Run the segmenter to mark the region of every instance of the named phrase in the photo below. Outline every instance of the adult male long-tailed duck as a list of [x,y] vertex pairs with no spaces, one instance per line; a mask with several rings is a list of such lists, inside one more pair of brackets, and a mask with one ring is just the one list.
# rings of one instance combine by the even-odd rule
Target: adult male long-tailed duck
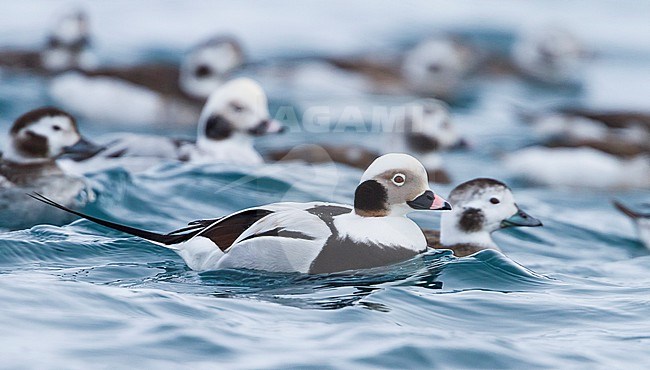
[[530,227],[543,226],[540,221],[521,210],[516,204],[512,193],[508,186],[497,180],[486,178],[477,178],[458,185],[450,194],[449,201],[452,205],[453,211],[442,214],[440,231],[424,230],[429,246],[438,249],[451,249],[457,257],[468,256],[486,249],[501,250],[491,237],[491,233],[504,228],[525,226]]
[[643,213],[635,211],[629,208],[623,204],[617,201],[614,201],[614,206],[620,211],[631,219],[634,223],[639,240],[641,241],[646,248],[650,249],[650,212]]
[[78,196],[88,188],[83,179],[66,175],[56,164],[56,158],[65,154],[77,157],[91,155],[99,149],[88,142],[80,135],[74,118],[65,112],[53,107],[44,107],[25,113],[16,120],[10,130],[9,142],[0,159],[0,228],[15,228],[21,226],[31,226],[37,222],[54,222],[44,216],[43,208],[36,209],[24,203],[24,192],[37,191],[67,205],[78,205]]
[[95,218],[67,208],[38,195],[33,195],[37,199],[107,227],[140,237],[176,251],[192,270],[209,270],[227,268],[244,268],[282,272],[327,273],[389,265],[411,258],[427,250],[426,240],[418,225],[405,216],[413,210],[449,210],[452,206],[429,189],[426,172],[420,162],[408,155],[393,153],[380,157],[369,166],[355,192],[353,206],[318,202],[304,203],[277,203],[243,210],[221,218],[191,222],[188,227],[166,234],[154,233]]
[[[446,184],[451,182],[451,178],[444,167],[440,152],[467,146],[467,142],[456,130],[447,104],[439,100],[433,99],[423,99],[404,106],[404,114],[388,127],[384,127],[387,143],[385,147],[388,152],[407,152],[416,156],[422,161],[432,182]],[[272,151],[268,154],[271,159],[278,161],[288,161],[299,160],[311,163],[335,162],[362,169],[366,168],[373,161],[380,156],[379,152],[357,145],[343,145],[321,144],[319,145],[304,145],[289,149],[277,150]]]
[[6,50],[0,51],[0,67],[25,70],[32,72],[45,73],[50,74],[72,69],[85,69],[94,66],[95,62],[93,57],[89,50],[90,42],[87,17],[82,11],[68,13],[58,21],[50,32],[45,45],[41,50]]
[[118,165],[125,165],[129,167],[129,161],[145,158],[144,168],[130,168],[137,170],[147,169],[161,160],[177,160],[195,163],[223,163],[249,165],[263,164],[263,159],[253,146],[255,137],[283,131],[283,126],[269,116],[267,99],[263,89],[253,80],[246,78],[237,78],[226,83],[215,90],[206,103],[199,118],[196,142],[160,136],[135,134],[123,134],[113,135],[113,140],[104,145],[105,149],[85,161],[68,161],[60,164],[71,173],[84,173]]
[[194,47],[183,59],[180,65],[168,63],[153,63],[119,67],[104,67],[91,70],[70,72],[56,77],[51,82],[49,91],[52,98],[67,109],[80,115],[101,120],[134,123],[163,124],[194,124],[202,106],[211,93],[225,82],[233,71],[243,64],[243,51],[236,39],[226,36],[213,38]]

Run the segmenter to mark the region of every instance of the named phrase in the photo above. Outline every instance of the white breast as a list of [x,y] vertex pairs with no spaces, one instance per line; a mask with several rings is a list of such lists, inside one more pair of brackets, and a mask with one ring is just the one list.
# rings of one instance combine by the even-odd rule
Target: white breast
[[241,140],[238,138],[234,138],[211,142],[206,139],[199,139],[196,147],[191,151],[190,158],[190,162],[195,163],[223,163],[249,165],[255,165],[264,163],[262,157],[254,148],[250,140]]
[[416,223],[406,217],[399,216],[393,217],[362,217],[352,213],[336,216],[333,224],[341,237],[347,237],[356,242],[361,243],[398,246],[420,252],[426,249],[427,245],[426,240],[422,232]]

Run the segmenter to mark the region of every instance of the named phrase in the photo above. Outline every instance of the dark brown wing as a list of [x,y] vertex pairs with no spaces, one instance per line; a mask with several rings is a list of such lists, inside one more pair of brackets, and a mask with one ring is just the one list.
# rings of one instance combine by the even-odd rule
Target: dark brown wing
[[291,149],[277,150],[268,153],[269,158],[276,161],[291,161],[300,160],[309,163],[327,163],[332,162],[344,164],[355,168],[366,169],[380,154],[360,146],[344,145],[340,146],[324,145],[302,145]]
[[632,157],[646,153],[650,153],[650,144],[645,144],[624,142],[613,139],[613,140],[602,141],[596,140],[567,140],[557,139],[555,140],[551,140],[545,143],[545,145],[552,148],[561,147],[569,147],[573,148],[578,147],[588,147],[610,154],[621,157]]
[[[214,242],[218,247],[224,251],[229,248],[238,237],[246,230],[259,220],[274,212],[269,210],[259,209],[251,209],[221,219],[215,224],[198,233],[197,235],[208,238]],[[198,223],[206,223],[211,220],[199,220]]]
[[400,70],[390,63],[384,63],[366,58],[329,58],[326,61],[336,67],[349,72],[358,73],[369,76],[374,81],[381,85],[401,85],[402,81]]
[[609,111],[594,111],[576,108],[565,108],[560,112],[570,115],[578,116],[602,122],[612,128],[624,128],[633,125],[641,125],[650,131],[650,113],[646,112]]
[[167,95],[183,97],[187,98],[180,88],[179,84],[180,72],[178,65],[156,63],[158,64],[149,64],[110,68],[101,68],[96,70],[85,72],[89,76],[94,76],[115,77],[147,88],[161,93]]
[[22,69],[40,69],[42,66],[41,62],[40,55],[37,51],[19,50],[5,50],[0,52],[0,66]]

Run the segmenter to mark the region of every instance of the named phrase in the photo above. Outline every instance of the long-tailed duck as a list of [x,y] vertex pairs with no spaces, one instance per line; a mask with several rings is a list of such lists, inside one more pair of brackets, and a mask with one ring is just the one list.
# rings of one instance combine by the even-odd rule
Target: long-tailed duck
[[639,240],[643,243],[646,248],[650,249],[650,213],[643,213],[635,211],[627,207],[618,201],[614,201],[614,206],[620,211],[631,219],[634,223],[637,233]]
[[548,114],[529,115],[536,133],[541,136],[545,146],[552,147],[590,147],[621,158],[628,158],[640,155],[650,155],[650,114],[641,112],[623,111],[608,111],[572,108],[565,108]]
[[131,123],[166,124],[195,124],[201,108],[210,94],[227,80],[233,71],[242,65],[244,59],[242,49],[236,39],[228,36],[219,36],[197,45],[184,57],[180,66],[169,63],[156,63],[119,67],[104,67],[91,70],[70,72],[56,77],[51,82],[49,90],[53,99],[71,111],[83,116],[101,120]]
[[474,59],[472,49],[449,37],[438,37],[424,40],[410,49],[400,52],[396,52],[396,56],[387,55],[385,51],[363,55],[327,57],[317,57],[283,60],[254,67],[248,71],[270,86],[277,86],[286,88],[287,84],[297,85],[300,91],[307,91],[311,95],[327,93],[323,96],[340,95],[357,95],[365,93],[392,95],[406,95],[438,98],[447,101],[454,102],[464,93],[465,81],[474,69]]
[[442,215],[440,232],[433,230],[424,230],[428,245],[436,249],[451,249],[457,257],[468,256],[485,249],[501,250],[491,237],[491,233],[504,228],[525,226],[530,227],[543,226],[539,220],[529,215],[519,208],[515,202],[514,197],[508,186],[497,180],[486,178],[477,178],[461,184],[452,190],[449,197],[453,210]]
[[[384,127],[389,142],[386,146],[388,151],[407,152],[416,156],[422,161],[432,182],[446,184],[451,182],[450,176],[444,168],[440,152],[456,148],[467,147],[467,141],[458,134],[453,123],[447,104],[439,100],[433,99],[423,99],[404,106],[404,114],[400,117],[389,127]],[[364,169],[373,161],[380,156],[379,152],[357,145],[342,145],[323,144],[319,145],[303,145],[289,149],[269,151],[268,156],[272,159],[278,161],[291,161],[298,160],[310,163],[320,163],[331,162],[340,163],[353,167]]]
[[583,64],[588,54],[583,44],[570,31],[560,27],[550,27],[522,35],[512,48],[512,56],[514,64],[520,73],[529,78],[542,83],[559,86],[569,86],[579,84],[580,68]]
[[227,268],[244,268],[282,272],[327,273],[384,266],[409,259],[427,250],[426,239],[418,226],[405,215],[415,210],[449,210],[452,206],[429,189],[426,172],[420,162],[408,155],[393,153],[382,156],[374,161],[364,173],[355,193],[353,206],[317,202],[307,203],[278,203],[243,210],[218,219],[193,221],[189,226],[167,234],[154,233],[95,218],[67,208],[36,194],[36,199],[105,226],[140,237],[177,252],[192,270],[209,270]]
[[90,40],[87,16],[82,11],[68,13],[58,21],[50,32],[45,45],[42,50],[5,50],[0,52],[0,67],[28,70],[32,72],[46,73],[50,74],[72,69],[87,69],[93,67],[96,61],[89,50]]
[[644,155],[628,158],[621,158],[589,147],[565,148],[551,148],[540,146],[532,146],[512,152],[504,157],[504,164],[514,177],[536,185],[571,187],[613,188],[646,188],[650,186],[650,159]]
[[0,160],[0,228],[28,227],[38,222],[59,222],[47,217],[52,212],[44,212],[43,207],[36,209],[24,203],[25,192],[36,191],[69,206],[79,205],[79,197],[82,193],[93,197],[84,179],[66,175],[58,166],[55,159],[63,155],[69,155],[78,159],[93,154],[99,149],[86,140],[80,135],[74,118],[65,112],[53,107],[44,107],[25,113],[16,120],[10,130],[9,142]]
[[[253,146],[255,137],[283,131],[283,127],[280,123],[270,118],[266,96],[263,89],[253,80],[246,78],[237,78],[226,83],[213,92],[204,107],[199,119],[196,142],[153,135],[127,134],[114,135],[114,139],[105,145],[105,149],[87,160],[60,164],[71,173],[85,173],[108,167],[125,165],[131,169],[140,170],[150,167],[162,160],[177,160],[195,163],[222,163],[254,165],[263,163],[263,159]],[[128,162],[140,158],[146,158],[146,163],[136,162],[136,167],[142,164],[146,168],[131,168]]]

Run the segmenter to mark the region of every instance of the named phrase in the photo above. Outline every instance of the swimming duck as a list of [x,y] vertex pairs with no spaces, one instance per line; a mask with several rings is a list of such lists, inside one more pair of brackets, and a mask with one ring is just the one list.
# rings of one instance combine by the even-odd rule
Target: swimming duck
[[627,207],[623,204],[617,201],[612,202],[616,208],[631,219],[634,223],[637,233],[639,239],[643,244],[646,248],[650,249],[650,213],[643,213],[637,212]]
[[254,138],[263,135],[280,132],[284,129],[280,123],[270,118],[266,96],[263,89],[253,80],[246,78],[237,78],[226,83],[214,91],[206,103],[199,118],[196,141],[186,140],[153,135],[125,134],[113,135],[113,139],[104,146],[104,150],[84,161],[68,161],[62,164],[70,173],[86,173],[117,165],[129,167],[129,161],[144,157],[146,163],[136,162],[137,166],[143,165],[144,168],[135,168],[135,170],[147,169],[163,160],[176,160],[194,163],[224,163],[248,165],[255,165],[263,163],[263,159],[253,146]]
[[474,68],[473,50],[450,37],[427,38],[411,48],[400,53],[396,52],[397,56],[387,56],[386,52],[357,56],[315,57],[280,61],[252,68],[248,71],[264,82],[265,86],[278,86],[278,90],[286,89],[288,83],[297,88],[292,90],[306,91],[308,97],[322,94],[325,99],[333,96],[358,97],[364,93],[394,95],[406,95],[438,98],[447,101],[455,101],[463,92],[465,79],[470,75]]
[[72,210],[38,195],[33,195],[36,199],[107,227],[140,237],[175,251],[192,270],[210,270],[228,268],[242,268],[280,272],[327,273],[384,266],[409,259],[427,250],[426,239],[418,226],[405,215],[415,210],[448,210],[452,207],[442,198],[429,189],[426,171],[420,162],[407,154],[391,153],[376,159],[365,171],[355,192],[353,206],[319,202],[303,203],[278,203],[246,209],[217,219],[193,221],[189,226],[167,234],[158,234],[103,220]]
[[[422,99],[404,106],[404,114],[396,120],[392,126],[385,128],[388,141],[386,147],[390,151],[407,152],[417,156],[423,163],[432,182],[446,184],[451,182],[451,178],[444,167],[440,152],[458,148],[467,147],[467,141],[458,134],[450,114],[448,104],[436,99]],[[357,145],[343,145],[322,144],[318,145],[302,145],[289,149],[269,151],[268,156],[272,159],[278,161],[291,161],[298,160],[310,163],[321,163],[332,162],[344,164],[356,168],[365,169],[373,161],[380,156],[380,152]]]
[[429,246],[436,249],[451,249],[457,257],[469,256],[482,250],[488,249],[501,250],[491,237],[492,232],[510,227],[533,227],[542,226],[541,221],[529,215],[519,208],[509,187],[500,181],[488,178],[477,178],[461,184],[452,190],[448,198],[453,208],[451,212],[442,213],[440,232],[433,230],[424,230]]
[[119,67],[104,67],[91,70],[69,72],[54,78],[50,84],[49,91],[52,98],[67,109],[83,116],[99,120],[133,123],[160,124],[195,124],[201,108],[211,93],[225,82],[233,71],[243,63],[243,51],[237,40],[228,36],[218,36],[210,39],[196,46],[184,57],[180,66],[168,63],[153,63]]
[[568,30],[561,27],[551,26],[543,29],[530,32],[519,37],[512,50],[512,58],[519,72],[524,76],[536,81],[555,86],[567,86],[579,84],[580,70],[588,54],[580,40]]
[[31,72],[37,72],[50,74],[73,69],[87,69],[95,65],[95,61],[89,50],[90,40],[87,16],[83,11],[76,11],[65,15],[56,23],[55,27],[51,30],[46,43],[42,50],[6,50],[0,51],[0,67],[29,70]]
[[643,155],[627,158],[622,158],[588,147],[564,148],[550,148],[542,146],[533,146],[514,151],[504,157],[504,166],[517,178],[538,185],[569,187],[587,187],[612,189],[645,188],[650,187],[650,159]]
[[63,111],[52,107],[43,107],[26,113],[17,118],[11,127],[8,145],[0,157],[0,209],[1,217],[0,228],[15,228],[21,226],[30,226],[37,222],[44,222],[51,219],[44,217],[43,210],[30,207],[23,202],[25,192],[37,191],[67,205],[79,205],[78,196],[89,191],[86,182],[80,178],[66,175],[56,163],[56,159],[64,154],[79,159],[101,150],[83,138],[79,133],[74,117]]
[[583,147],[593,148],[620,158],[628,158],[644,154],[650,154],[650,116],[646,113],[630,111],[608,111],[579,108],[564,108],[548,113],[526,113],[521,116],[533,124],[534,131],[541,138],[543,146],[572,148]]

